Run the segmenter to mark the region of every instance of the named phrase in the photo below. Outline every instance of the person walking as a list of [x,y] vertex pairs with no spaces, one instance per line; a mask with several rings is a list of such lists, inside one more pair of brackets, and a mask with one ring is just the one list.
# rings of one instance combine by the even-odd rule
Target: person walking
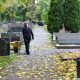
[[29,47],[31,39],[34,39],[34,35],[32,31],[32,29],[27,26],[27,23],[24,23],[24,26],[22,30],[24,41],[25,45],[26,53],[28,56],[30,54]]

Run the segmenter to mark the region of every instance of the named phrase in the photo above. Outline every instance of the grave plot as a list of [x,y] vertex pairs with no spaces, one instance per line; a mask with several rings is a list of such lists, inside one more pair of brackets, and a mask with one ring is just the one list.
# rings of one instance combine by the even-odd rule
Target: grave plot
[[55,44],[56,48],[80,48],[80,33],[54,33],[56,40],[56,46]]

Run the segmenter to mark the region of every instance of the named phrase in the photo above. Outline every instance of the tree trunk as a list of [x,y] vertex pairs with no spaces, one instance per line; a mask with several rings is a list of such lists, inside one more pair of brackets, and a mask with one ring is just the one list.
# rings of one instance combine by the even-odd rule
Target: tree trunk
[[35,0],[32,0],[31,12],[31,18],[34,18],[34,14],[35,8]]
[[0,14],[0,24],[1,22],[1,12]]
[[2,13],[0,13],[0,23],[2,23]]
[[53,43],[53,34],[51,34],[51,39]]

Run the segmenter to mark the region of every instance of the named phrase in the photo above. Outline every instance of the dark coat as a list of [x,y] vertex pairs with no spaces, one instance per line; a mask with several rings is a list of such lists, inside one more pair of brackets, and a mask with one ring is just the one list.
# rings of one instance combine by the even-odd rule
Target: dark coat
[[30,38],[34,39],[34,35],[33,34],[32,29],[31,29],[28,27],[24,27],[22,30],[23,35],[24,39],[32,39]]

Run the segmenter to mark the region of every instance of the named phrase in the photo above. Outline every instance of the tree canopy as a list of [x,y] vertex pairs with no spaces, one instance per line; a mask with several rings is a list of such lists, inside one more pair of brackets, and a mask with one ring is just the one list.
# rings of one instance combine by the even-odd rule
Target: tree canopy
[[53,34],[53,32],[59,32],[60,26],[61,25],[63,20],[62,19],[62,11],[63,13],[62,2],[59,0],[53,0],[55,1],[51,0],[50,6],[48,14],[48,27],[47,28],[50,33]]
[[[0,19],[1,21],[5,20],[11,22],[9,21],[16,20],[25,21],[27,17],[28,12],[29,12],[30,16],[28,16],[29,18],[31,15],[31,13],[35,5],[35,2],[33,6],[33,1],[35,0],[1,0],[0,3]],[[4,18],[4,16],[5,16],[5,17]]]
[[38,21],[42,20],[46,22],[47,22],[47,12],[48,14],[50,0],[0,0],[0,21],[4,22],[7,21],[9,22],[14,20],[17,21],[25,21],[27,19],[31,19],[38,20]]
[[55,1],[51,0],[50,6],[48,14],[48,22],[47,26],[48,24],[47,28],[50,33],[53,34],[53,32],[59,32],[59,31],[63,26],[64,23],[64,26],[67,31],[74,32],[78,32],[80,29],[80,24],[79,26],[80,22],[80,0],[53,0]]

